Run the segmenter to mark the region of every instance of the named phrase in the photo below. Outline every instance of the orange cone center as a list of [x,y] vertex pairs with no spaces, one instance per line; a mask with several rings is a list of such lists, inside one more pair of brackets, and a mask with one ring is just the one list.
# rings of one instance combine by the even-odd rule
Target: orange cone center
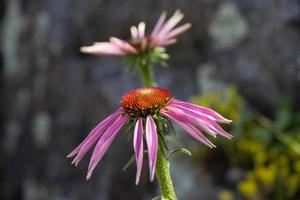
[[168,104],[172,97],[171,93],[167,90],[163,88],[157,87],[144,87],[142,88],[136,89],[131,91],[127,93],[123,96],[121,101],[121,105],[124,109],[130,113],[137,114],[141,113],[144,114],[152,114],[160,110],[160,109]]

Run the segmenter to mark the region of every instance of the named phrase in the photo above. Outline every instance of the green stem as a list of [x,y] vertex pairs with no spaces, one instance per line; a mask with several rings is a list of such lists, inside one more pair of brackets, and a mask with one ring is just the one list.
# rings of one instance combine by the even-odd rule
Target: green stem
[[158,180],[161,192],[164,199],[169,200],[176,200],[176,196],[171,178],[170,173],[170,168],[169,170],[170,165],[168,161],[160,148],[158,150],[156,168],[156,176]]
[[[170,174],[170,166],[169,162],[165,156],[162,148],[161,150],[159,144],[158,146],[157,160],[156,167],[156,175],[160,188],[163,199],[168,200],[176,200],[176,196]],[[156,84],[153,79],[152,65],[144,64],[146,65],[140,65],[140,72],[141,76],[144,86],[156,86]]]
[[141,64],[139,68],[140,69],[140,73],[144,86],[156,86],[156,84],[153,80],[153,73],[150,65],[146,64]]

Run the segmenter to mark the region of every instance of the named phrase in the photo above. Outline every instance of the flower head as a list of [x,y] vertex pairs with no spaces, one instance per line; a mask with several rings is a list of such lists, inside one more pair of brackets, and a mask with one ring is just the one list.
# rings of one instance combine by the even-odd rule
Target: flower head
[[158,128],[159,122],[158,118],[161,117],[169,119],[184,129],[189,134],[197,140],[212,148],[216,146],[211,141],[207,139],[201,131],[204,131],[213,136],[220,135],[226,138],[230,139],[232,136],[223,130],[217,123],[228,123],[232,122],[219,114],[211,109],[175,99],[172,96],[171,92],[163,88],[157,87],[144,87],[130,91],[125,94],[120,101],[121,107],[115,112],[98,124],[89,134],[80,145],[75,148],[67,157],[75,157],[71,164],[77,165],[94,144],[96,144],[89,163],[87,179],[91,177],[93,171],[122,127],[128,122],[134,122],[135,126],[133,134],[133,144],[135,155],[137,168],[136,179],[136,184],[138,184],[143,163],[144,147],[144,137],[147,143],[150,175],[150,181],[154,179],[158,145]]
[[175,26],[183,19],[183,15],[180,11],[176,11],[171,18],[166,21],[166,13],[163,13],[160,17],[150,35],[146,35],[145,30],[147,25],[143,22],[139,22],[138,26],[132,26],[130,30],[131,34],[131,39],[128,41],[123,40],[113,37],[110,38],[109,42],[96,42],[91,46],[87,46],[81,47],[81,52],[85,53],[97,55],[114,55],[118,56],[127,55],[135,55],[145,51],[152,50],[156,47],[163,47],[174,43],[177,41],[174,37],[184,32],[190,28],[191,24],[187,23],[178,27]]

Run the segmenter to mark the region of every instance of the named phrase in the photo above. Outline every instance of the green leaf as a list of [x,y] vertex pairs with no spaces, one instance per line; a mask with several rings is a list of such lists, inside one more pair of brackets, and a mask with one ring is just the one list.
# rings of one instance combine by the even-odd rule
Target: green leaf
[[288,146],[290,148],[295,152],[298,154],[300,154],[300,143],[291,137],[285,134],[280,134],[279,136],[278,134],[278,139],[284,144]]
[[133,163],[135,160],[135,155],[132,155],[128,162],[124,165],[123,170],[124,171],[126,171],[129,167],[132,163],[133,165]]
[[180,149],[173,150],[169,155],[167,159],[169,160],[170,157],[177,153],[180,153],[190,156],[192,155],[191,151],[187,150],[189,149],[184,148],[180,148]]
[[265,145],[267,146],[268,145],[271,143],[273,137],[271,132],[267,129],[263,127],[259,126],[257,126],[257,128],[256,126],[252,132],[252,134],[256,140],[260,141]]
[[290,125],[292,116],[292,113],[289,101],[284,99],[280,101],[278,105],[278,111],[277,111],[275,120],[274,125],[275,129],[280,130],[282,130],[286,128]]

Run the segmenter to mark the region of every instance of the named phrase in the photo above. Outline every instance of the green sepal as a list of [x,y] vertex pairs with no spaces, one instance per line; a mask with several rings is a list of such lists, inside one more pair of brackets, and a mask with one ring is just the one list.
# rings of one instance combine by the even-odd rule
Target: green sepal
[[166,135],[171,130],[174,134],[175,132],[171,122],[170,121],[170,120],[165,117],[161,115],[155,115],[153,116],[155,121],[156,122],[158,131],[162,133],[162,135]]
[[165,151],[166,150],[168,151],[169,149],[163,135],[159,133],[158,134],[158,140],[159,148],[161,149],[163,154],[166,159],[167,157]]
[[149,65],[159,64],[163,67],[168,67],[166,60],[170,59],[169,58],[169,56],[166,52],[165,48],[161,47],[157,47],[149,49],[146,51],[139,52],[139,54],[127,55],[124,57],[123,62],[126,66],[129,66],[130,71],[134,71],[135,68],[139,68],[140,66]]

